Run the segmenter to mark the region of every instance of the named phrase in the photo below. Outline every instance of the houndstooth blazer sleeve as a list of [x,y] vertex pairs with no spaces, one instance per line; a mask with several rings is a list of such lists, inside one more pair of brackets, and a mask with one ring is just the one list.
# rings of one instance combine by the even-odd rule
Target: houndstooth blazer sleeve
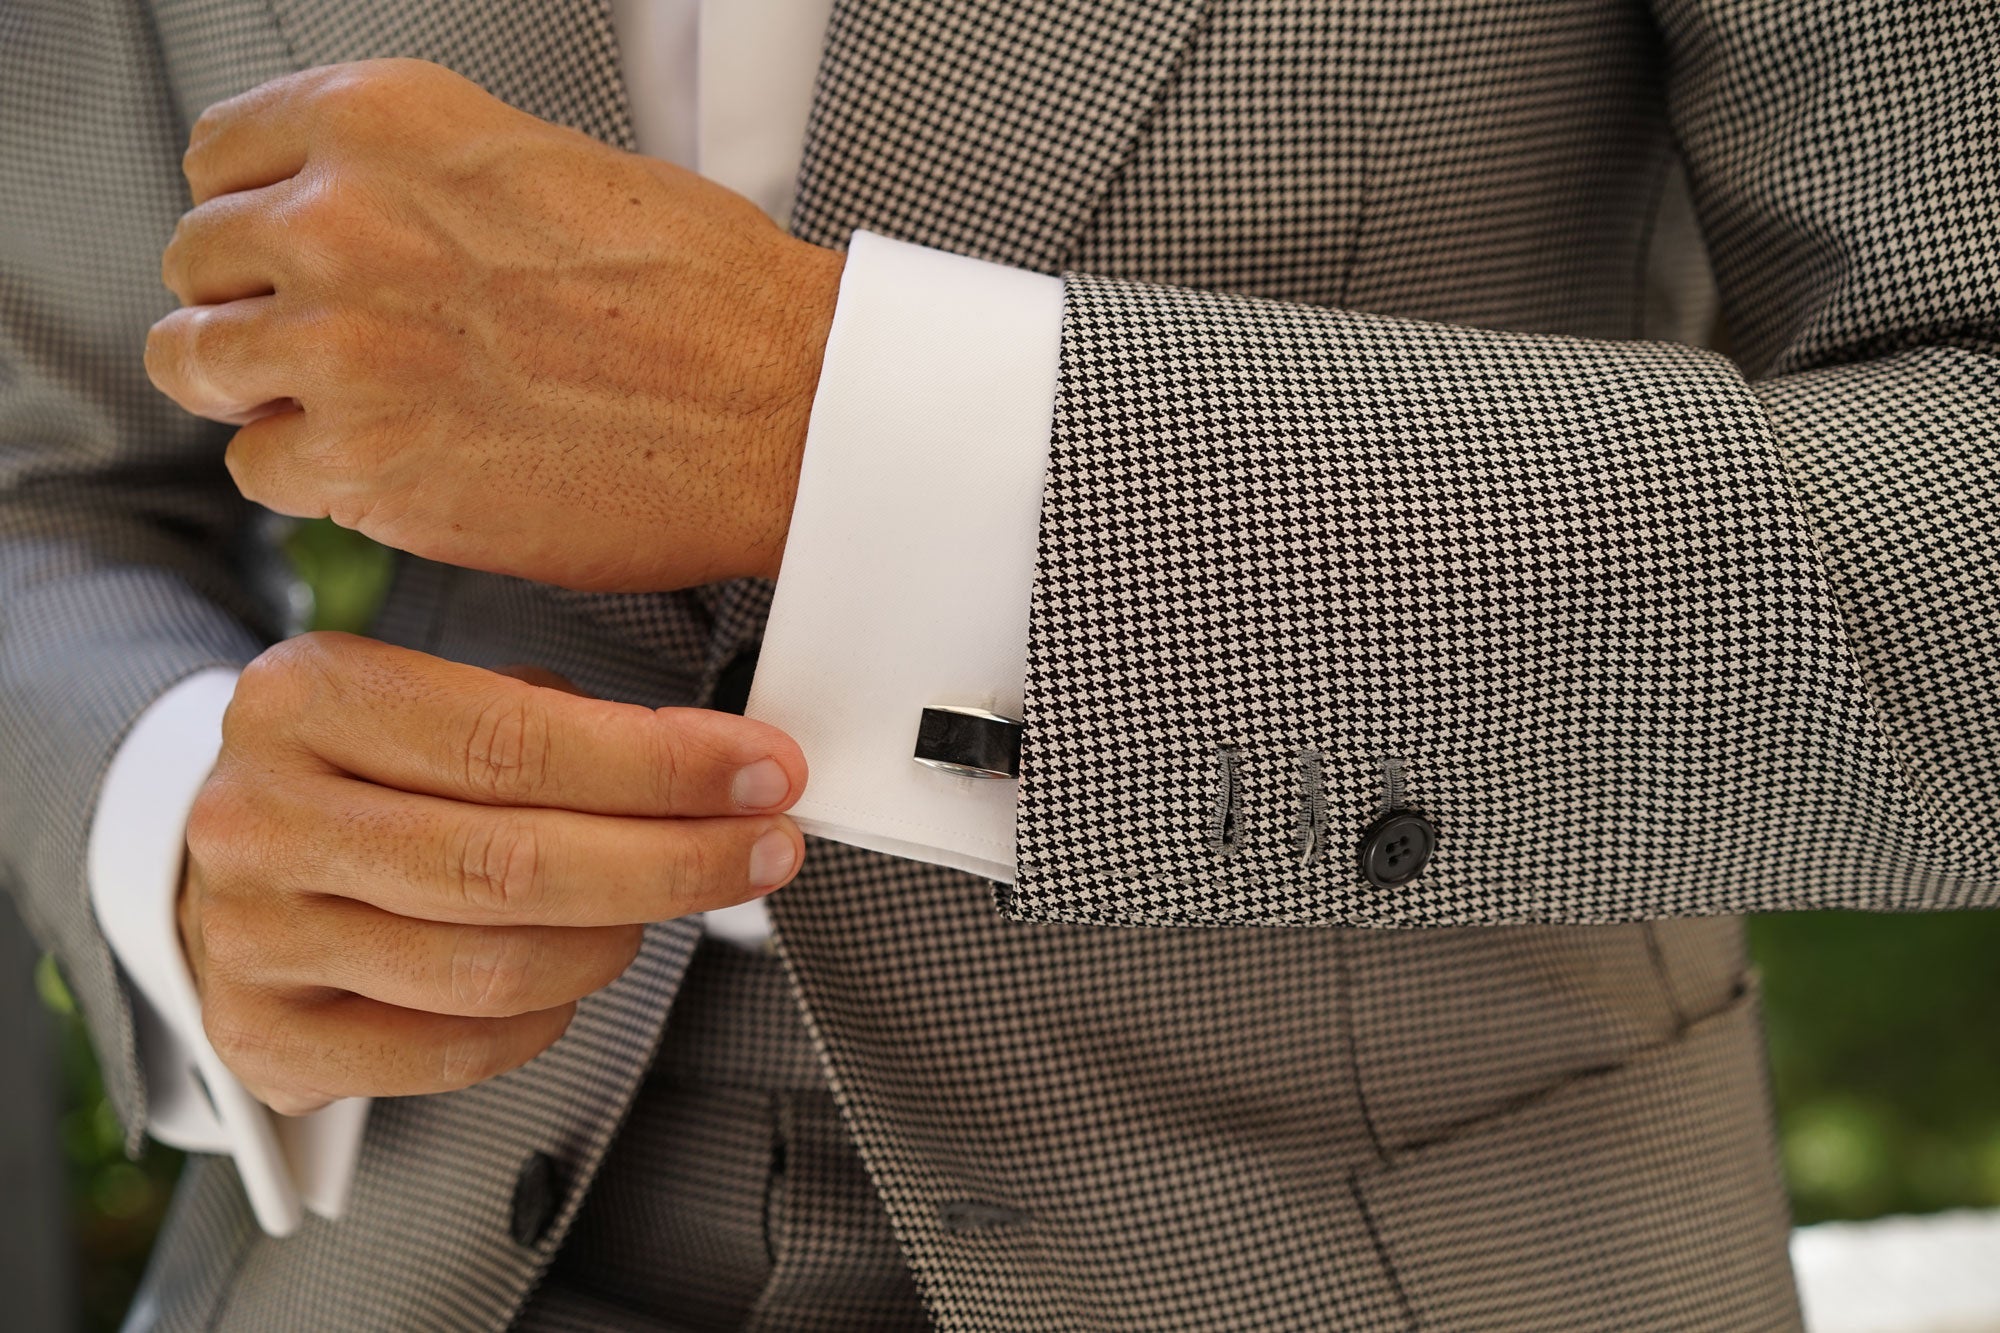
[[[1482,331],[1072,274],[1030,631],[1016,885],[997,889],[1002,910],[1021,918],[1132,923],[1345,923],[1400,926],[1620,919],[1802,908],[1918,909],[2000,904],[2000,164],[2000,6],[1979,2],[1660,0],[1671,117],[1718,273],[1738,361],[1685,347]],[[1383,889],[1360,874],[1355,839],[1382,810],[1406,803],[1435,822],[1437,850],[1415,882]]]
[[4,0],[0,10],[0,873],[39,940],[56,954],[93,1030],[110,1095],[136,1144],[144,1118],[144,1088],[135,1063],[131,1003],[92,915],[83,879],[86,835],[97,786],[126,727],[170,684],[207,665],[239,666],[263,646],[261,602],[224,552],[246,547],[248,513],[221,466],[228,430],[185,415],[148,385],[138,353],[150,324],[175,304],[159,281],[158,257],[187,203],[177,165],[184,136],[166,90],[148,17],[126,0]]

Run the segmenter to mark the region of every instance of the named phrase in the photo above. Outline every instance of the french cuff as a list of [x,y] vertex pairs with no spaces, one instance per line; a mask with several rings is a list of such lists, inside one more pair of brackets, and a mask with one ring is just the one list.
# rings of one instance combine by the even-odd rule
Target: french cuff
[[148,1088],[148,1133],[162,1142],[185,1149],[233,1156],[255,1216],[266,1233],[283,1236],[298,1228],[305,1208],[332,1219],[344,1212],[366,1122],[367,1099],[340,1101],[306,1117],[281,1117],[258,1102],[224,1065],[205,1036],[197,990],[180,946],[176,908],[189,812],[220,751],[223,715],[235,690],[236,672],[213,668],[185,678],[156,699],[133,725],[106,771],[89,829],[86,870],[90,898],[100,929],[134,989],[139,1052]]
[[1012,883],[1017,779],[968,776],[916,760],[925,708],[958,708],[1021,719],[1029,611],[1061,340],[1062,280],[857,231],[852,237],[810,421],[790,530],[745,713],[783,729],[801,744],[811,770],[807,790],[790,812],[804,832]]

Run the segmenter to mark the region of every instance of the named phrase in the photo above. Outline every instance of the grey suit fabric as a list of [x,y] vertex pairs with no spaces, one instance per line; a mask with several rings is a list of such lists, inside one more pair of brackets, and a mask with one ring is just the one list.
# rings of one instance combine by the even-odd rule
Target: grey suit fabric
[[516,1324],[521,1333],[723,1333],[891,1333],[932,1327],[888,1218],[821,1073],[817,1056],[777,957],[705,940],[697,949],[673,1005],[660,1051],[565,1243]]
[[[1281,0],[836,0],[791,227],[836,247],[857,227],[1068,276],[1062,366],[1031,622],[1016,887],[814,840],[801,878],[770,900],[789,977],[826,1077],[934,1320],[947,1329],[1796,1327],[1753,988],[1732,911],[1993,904],[2000,791],[1993,746],[2000,644],[1987,531],[1995,508],[1996,119],[2000,11],[1982,3],[1562,0],[1550,4]],[[291,67],[390,53],[440,59],[525,109],[630,145],[609,23],[595,0],[494,7],[467,0],[3,0],[0,25],[0,870],[81,994],[129,1127],[144,1117],[129,1003],[84,902],[80,855],[95,786],[123,728],[171,681],[263,642],[255,532],[218,466],[223,432],[178,415],[144,385],[137,349],[168,304],[153,267],[180,208],[179,138],[201,106]],[[168,1328],[497,1329],[514,1318],[573,1221],[650,1061],[696,936],[668,922],[547,1056],[470,1091],[377,1106],[349,1219],[275,1243],[256,1234],[226,1162],[192,1170],[135,1325]],[[697,704],[759,631],[770,585],[747,580],[651,598],[571,594],[405,560],[378,633],[467,662],[538,661],[611,698]],[[1678,158],[1686,169],[1741,363],[1637,337],[1656,201]],[[1355,873],[1352,839],[1383,803],[1385,764],[1441,829],[1436,861],[1416,883],[1385,892]],[[508,1234],[514,1178],[536,1152],[561,1162],[567,1187],[553,1226],[527,1247]]]

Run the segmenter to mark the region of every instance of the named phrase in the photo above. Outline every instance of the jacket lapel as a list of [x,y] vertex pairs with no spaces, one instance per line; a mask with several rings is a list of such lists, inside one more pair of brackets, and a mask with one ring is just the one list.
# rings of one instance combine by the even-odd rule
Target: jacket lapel
[[1046,272],[1057,271],[1132,142],[1204,7],[1198,0],[846,0],[835,0],[791,226],[804,239],[841,248],[856,227],[973,256]]
[[397,55],[429,60],[465,75],[508,103],[544,119],[576,128],[619,147],[632,148],[633,135],[607,0],[531,0],[503,3],[480,0],[267,0],[299,67]]
[[[792,228],[816,243],[841,246],[855,227],[1046,272],[1058,268],[1154,101],[1204,7],[1199,0],[835,0],[804,155]],[[607,0],[556,0],[496,5],[487,0],[267,0],[300,67],[395,54],[431,60],[461,72],[515,106],[628,149],[634,141]]]
[[[1205,0],[834,0],[790,225],[802,239],[842,249],[856,228],[1043,273],[1060,271],[1194,29]],[[711,680],[743,647],[760,639],[773,585],[753,578],[692,589],[714,626],[705,672]]]

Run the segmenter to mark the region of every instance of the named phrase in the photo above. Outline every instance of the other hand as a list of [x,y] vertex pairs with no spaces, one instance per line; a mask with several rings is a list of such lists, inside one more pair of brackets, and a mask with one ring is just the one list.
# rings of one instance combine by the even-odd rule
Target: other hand
[[280,513],[333,520],[424,558],[586,590],[662,591],[744,575],[775,576],[789,524],[803,442],[843,263],[840,254],[790,237],[747,200],[697,175],[520,113],[444,67],[413,60],[372,60],[293,73],[211,107],[197,120],[183,164],[194,201],[163,255],[163,280],[184,304],[152,328],[145,357],[153,382],[191,412],[239,426],[226,458],[244,495]]
[[743,902],[789,881],[803,858],[803,837],[783,811],[803,790],[807,769],[796,743],[771,726],[723,712],[613,704],[348,635],[312,634],[277,645],[246,668],[225,718],[223,751],[190,816],[179,920],[211,1044],[256,1097],[283,1114],[302,1114],[343,1096],[429,1093],[464,1087],[523,1064],[563,1034],[580,998],[614,981],[637,955],[643,924]]

